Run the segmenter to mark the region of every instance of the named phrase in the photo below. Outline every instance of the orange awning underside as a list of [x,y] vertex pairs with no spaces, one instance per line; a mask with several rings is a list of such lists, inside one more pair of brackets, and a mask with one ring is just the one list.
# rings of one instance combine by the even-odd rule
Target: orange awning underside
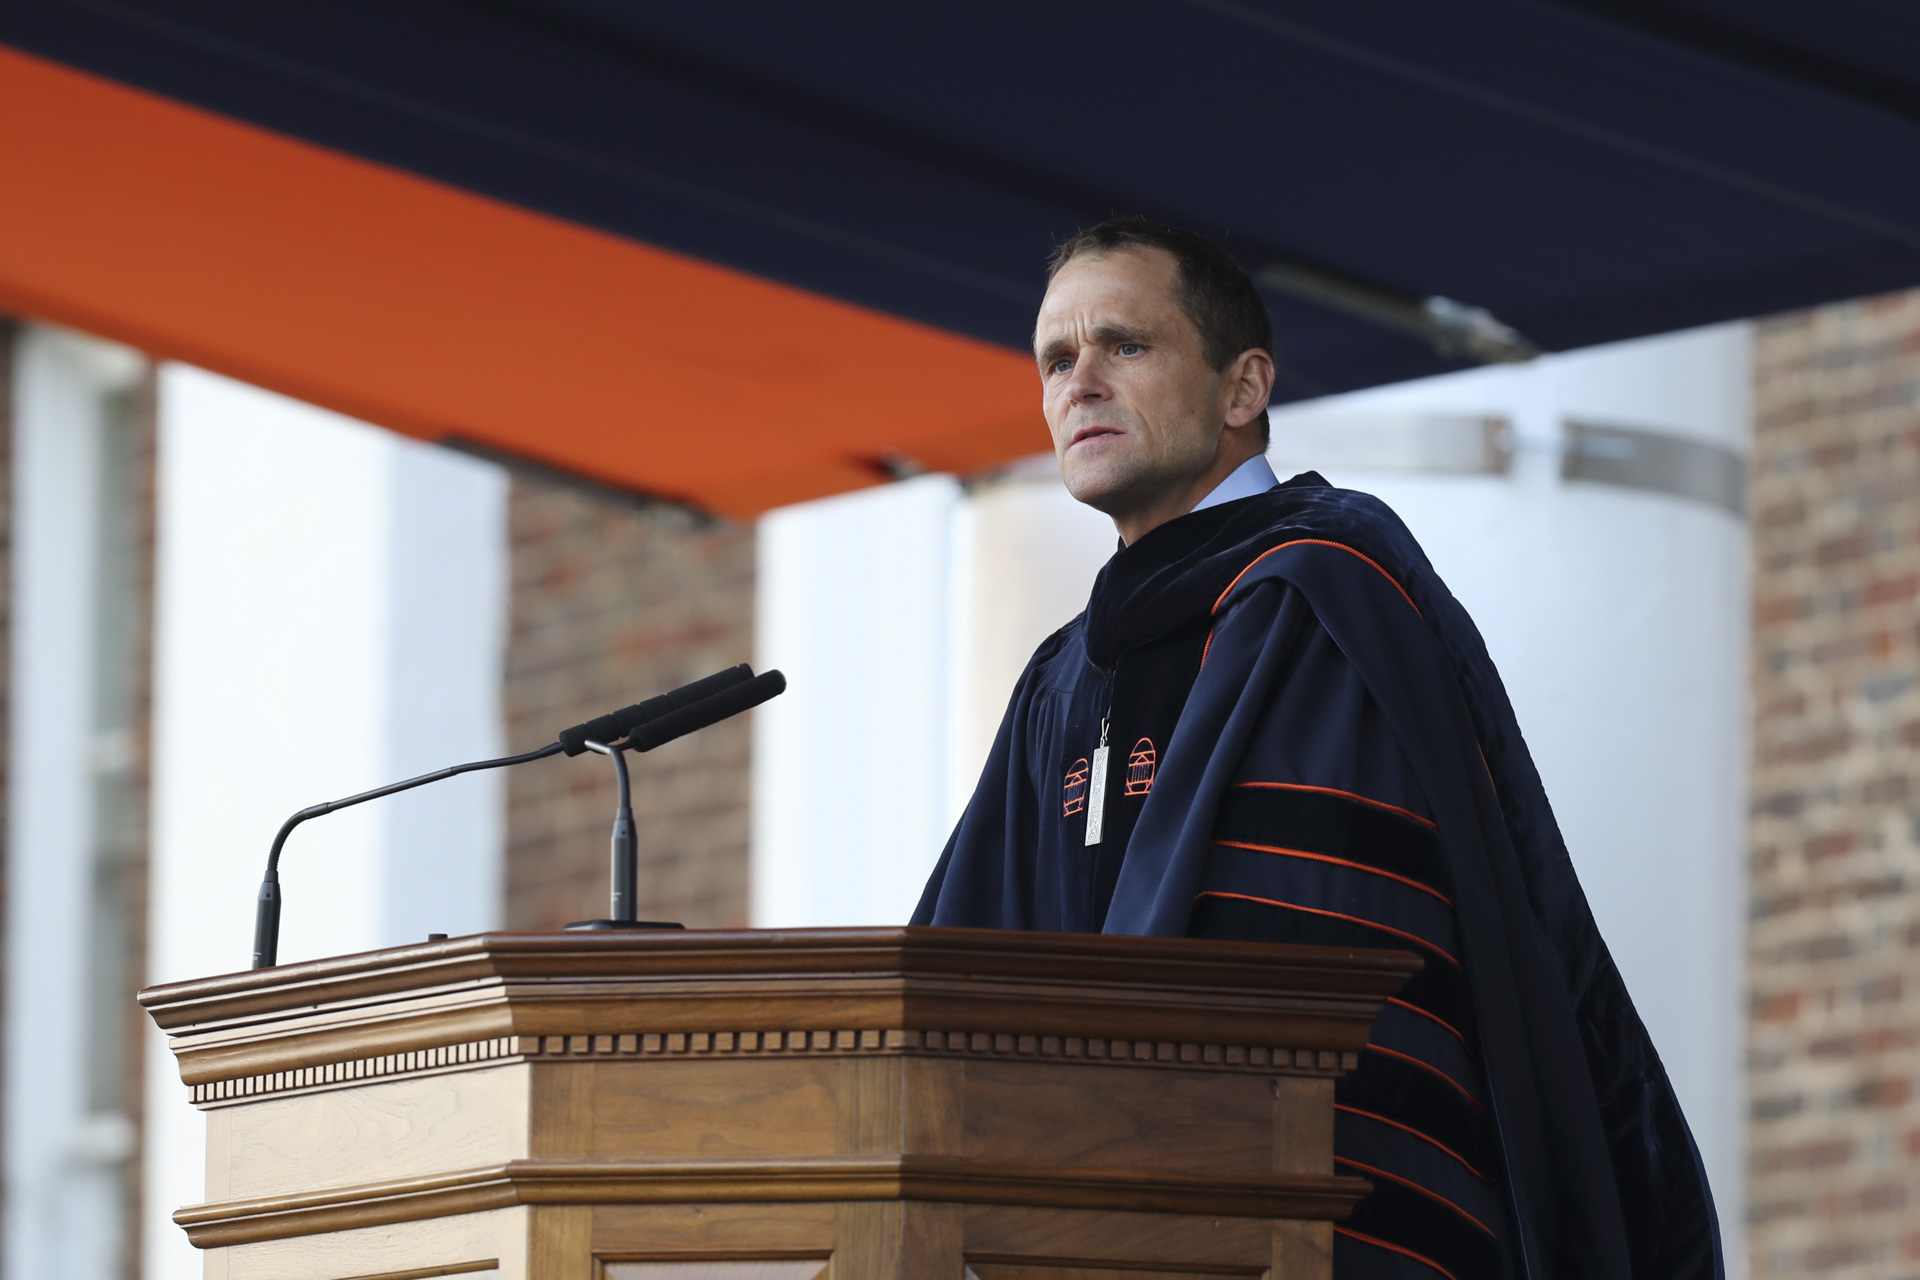
[[427,440],[460,440],[736,516],[876,482],[876,460],[895,455],[932,469],[968,471],[1048,448],[1031,361],[1020,354],[568,223],[285,137],[0,48],[0,309],[71,326],[231,376]]

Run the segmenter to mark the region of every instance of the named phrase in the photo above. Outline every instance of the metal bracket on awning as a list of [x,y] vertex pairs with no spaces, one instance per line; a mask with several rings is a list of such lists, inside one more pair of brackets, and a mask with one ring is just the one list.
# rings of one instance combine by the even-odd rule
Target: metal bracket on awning
[[1647,429],[1569,419],[1562,421],[1565,436],[1561,470],[1562,479],[1657,492],[1706,503],[1743,519],[1747,513],[1747,460],[1736,450],[1706,441]]
[[1522,363],[1540,354],[1540,349],[1523,335],[1484,308],[1437,295],[1423,296],[1401,293],[1301,262],[1272,260],[1255,273],[1257,282],[1278,292],[1426,340],[1440,355],[1451,358],[1467,357],[1483,363]]
[[1729,447],[1671,432],[1564,418],[1560,441],[1518,439],[1508,418],[1495,414],[1413,412],[1294,412],[1277,416],[1269,457],[1276,470],[1366,471],[1437,476],[1505,475],[1511,471],[1516,450],[1558,453],[1561,480],[1640,490],[1701,502],[1742,518],[1746,512],[1747,466],[1744,455]]

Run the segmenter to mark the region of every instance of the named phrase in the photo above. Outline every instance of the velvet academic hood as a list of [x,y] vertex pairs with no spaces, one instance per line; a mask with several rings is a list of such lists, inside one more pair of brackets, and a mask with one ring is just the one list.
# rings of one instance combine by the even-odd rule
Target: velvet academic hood
[[1144,211],[1222,235],[1269,291],[1287,399],[1920,284],[1920,15],[1904,0],[1287,0],[1032,0],[935,5],[567,0],[9,0],[0,19],[0,307],[121,339],[427,439],[450,440],[738,516],[921,467],[973,471],[1046,446],[1027,343],[1049,245],[1113,211]]

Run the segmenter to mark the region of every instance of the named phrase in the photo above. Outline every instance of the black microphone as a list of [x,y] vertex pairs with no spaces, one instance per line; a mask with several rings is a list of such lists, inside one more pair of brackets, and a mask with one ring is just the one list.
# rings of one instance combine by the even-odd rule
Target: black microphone
[[[751,671],[744,665],[602,719],[631,716],[638,722],[624,741],[614,742],[597,738],[585,740],[582,747],[609,756],[615,768],[618,799],[610,843],[611,863],[611,917],[567,923],[566,930],[618,930],[676,928],[680,925],[637,920],[638,861],[626,751],[643,752],[706,727],[766,701],[785,690],[785,676],[775,669],[749,679],[739,674]],[[682,701],[682,696],[701,688],[719,689],[696,701]]]
[[777,669],[764,672],[745,681],[725,688],[691,705],[681,707],[649,720],[634,729],[623,745],[628,749],[645,752],[757,706],[784,692],[787,684],[784,675]]
[[624,737],[637,727],[679,709],[689,706],[725,689],[748,681],[753,675],[751,667],[743,663],[695,681],[666,693],[561,731],[557,738],[566,756],[577,756],[586,751],[588,741],[610,744]]

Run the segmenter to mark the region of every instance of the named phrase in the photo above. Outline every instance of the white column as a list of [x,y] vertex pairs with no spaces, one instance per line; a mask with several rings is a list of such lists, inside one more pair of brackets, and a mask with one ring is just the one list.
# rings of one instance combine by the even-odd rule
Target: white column
[[[499,694],[506,572],[504,475],[495,466],[401,439],[361,423],[192,368],[168,365],[161,373],[159,450],[150,979],[159,982],[244,968],[249,959],[254,897],[271,837],[287,815],[308,804],[501,750]],[[500,919],[501,796],[499,775],[485,773],[329,816],[297,829],[283,856],[282,962],[489,929]],[[149,1280],[197,1277],[200,1260],[167,1215],[202,1195],[203,1128],[157,1035],[150,1041],[145,1243]]]
[[1499,668],[1603,935],[1668,1069],[1708,1167],[1731,1252],[1738,1251],[1743,1215],[1743,1074],[1748,595],[1748,539],[1744,520],[1705,501],[1561,478],[1568,420],[1657,431],[1746,454],[1751,439],[1749,329],[1733,324],[1376,389],[1276,412],[1275,454],[1312,465],[1289,446],[1293,437],[1337,440],[1342,421],[1378,422],[1378,415],[1494,414],[1508,418],[1516,436],[1512,471],[1504,475],[1418,475],[1356,467],[1322,466],[1330,481],[1379,495],[1401,515],[1479,626]]
[[12,589],[8,790],[5,1033],[5,1273],[10,1277],[55,1276],[99,1280],[118,1275],[123,1229],[118,1170],[131,1148],[126,1117],[88,1096],[89,1019],[101,1017],[88,988],[90,944],[125,926],[118,919],[99,919],[91,901],[97,846],[96,642],[101,582],[102,484],[114,397],[128,390],[141,371],[140,358],[123,349],[47,329],[28,329],[16,347],[12,497]]
[[[389,528],[385,778],[413,777],[464,760],[494,757],[505,753],[501,704],[509,572],[506,475],[500,468],[452,452],[386,437],[393,498]],[[370,805],[382,827],[379,945],[421,940],[434,931],[455,936],[499,927],[504,915],[504,777],[495,771],[450,779]]]
[[924,478],[784,509],[762,518],[757,540],[756,668],[780,667],[789,677],[789,691],[755,713],[752,801],[752,920],[759,927],[904,923],[944,841],[948,824],[944,763],[948,707],[950,531],[959,490],[949,477]]

